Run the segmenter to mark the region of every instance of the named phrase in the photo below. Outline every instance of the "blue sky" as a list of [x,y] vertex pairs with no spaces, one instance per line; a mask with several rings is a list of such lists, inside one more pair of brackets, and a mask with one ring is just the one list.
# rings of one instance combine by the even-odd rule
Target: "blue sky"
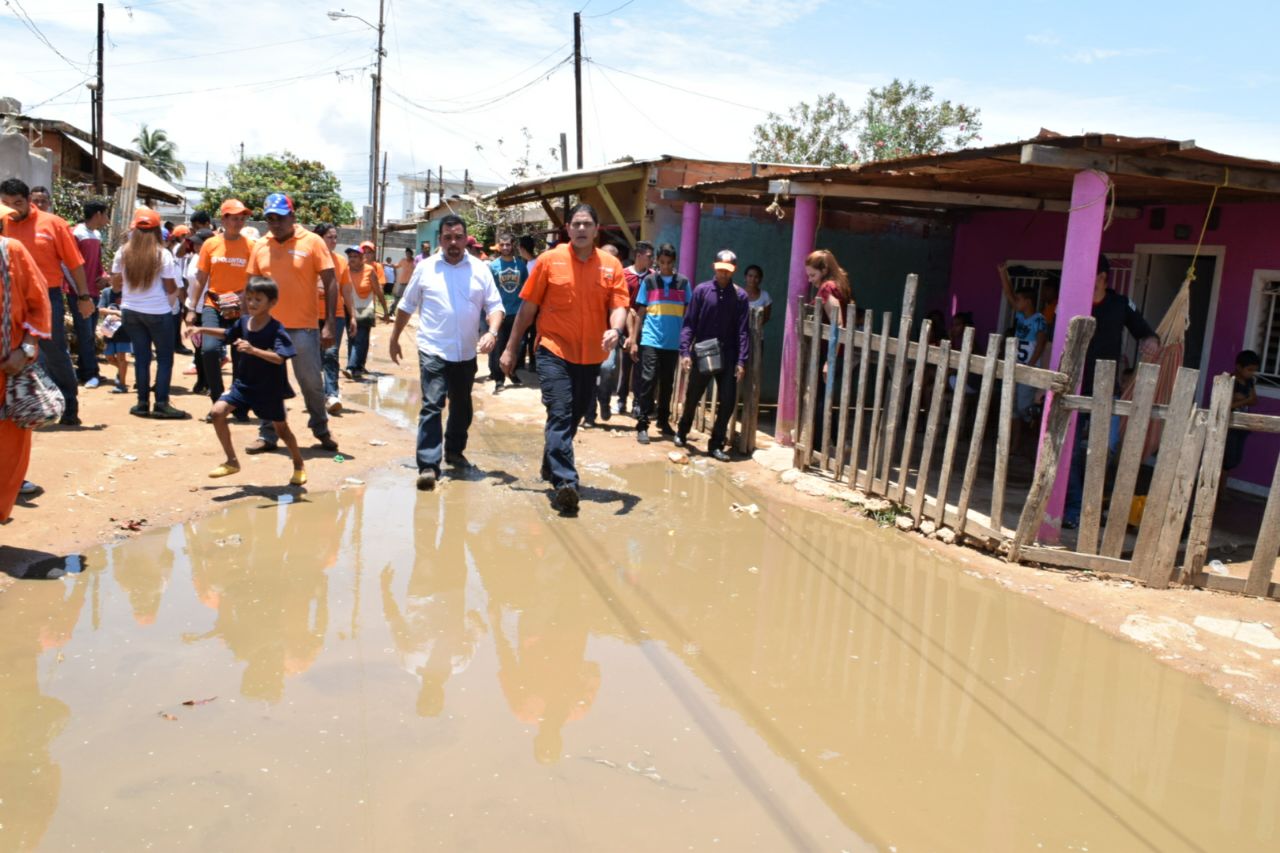
[[[752,128],[767,113],[833,90],[856,108],[870,88],[901,76],[933,85],[938,95],[982,108],[984,144],[1032,136],[1042,127],[1062,132],[1099,131],[1196,139],[1204,147],[1280,161],[1280,77],[1272,45],[1280,11],[1261,2],[1135,4],[1094,2],[940,3],[893,4],[868,0],[632,0],[515,0],[448,3],[437,0],[389,0],[383,129],[393,175],[443,167],[449,175],[504,181],[523,150],[522,128],[529,129],[533,159],[549,168],[557,164],[548,151],[563,130],[573,139],[572,69],[557,62],[569,54],[572,11],[582,9],[586,26],[585,125],[587,164],[667,153],[728,159],[746,158]],[[249,154],[287,149],[330,165],[354,201],[366,198],[372,31],[356,21],[327,19],[331,7],[376,20],[376,0],[191,4],[182,0],[108,1],[107,138],[126,145],[141,121],[170,130],[190,168],[187,182],[202,183],[206,159],[216,176],[234,157],[243,141]],[[88,0],[12,0],[0,6],[0,35],[8,55],[0,95],[16,96],[37,114],[89,127],[87,94],[81,85],[93,48],[94,3]],[[34,25],[67,59],[61,58],[20,22],[14,4],[24,7]],[[392,183],[388,207],[397,212],[398,187]]]

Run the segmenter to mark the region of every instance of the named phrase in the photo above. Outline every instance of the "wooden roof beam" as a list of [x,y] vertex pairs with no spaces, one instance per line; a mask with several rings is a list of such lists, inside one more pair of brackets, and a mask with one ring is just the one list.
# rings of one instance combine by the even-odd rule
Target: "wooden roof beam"
[[[927,205],[1050,211],[1055,212],[1067,212],[1071,206],[1068,201],[1036,198],[1024,196],[963,192],[876,185],[832,184],[779,180],[769,182],[769,192],[790,195],[815,195],[833,198],[923,203]],[[1137,218],[1140,209],[1116,206],[1115,216],[1119,218]]]
[[1232,189],[1274,193],[1280,193],[1280,169],[1274,171],[1245,167],[1237,167],[1170,158],[1135,156],[1121,153],[1113,154],[1085,151],[1069,151],[1046,145],[1028,144],[1023,147],[1021,158],[1022,164],[1054,168],[1076,170],[1095,169],[1109,174],[1212,186],[1224,186]]
[[504,207],[546,198],[553,199],[588,188],[593,188],[601,184],[622,182],[647,178],[647,167],[637,167],[615,171],[568,177],[563,179],[550,179],[533,187],[523,187],[511,195],[505,195],[500,190],[494,198],[498,205]]

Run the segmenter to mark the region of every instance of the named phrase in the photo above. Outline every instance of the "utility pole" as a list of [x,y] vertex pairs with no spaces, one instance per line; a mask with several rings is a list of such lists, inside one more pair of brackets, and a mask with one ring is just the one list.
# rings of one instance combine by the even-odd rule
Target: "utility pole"
[[374,220],[380,226],[385,217],[386,199],[386,194],[388,187],[388,152],[383,152],[382,175],[382,180],[380,184],[379,218]]
[[443,203],[444,199],[443,167],[441,163],[438,167],[438,204]]
[[377,246],[380,217],[377,195],[378,159],[380,143],[381,96],[384,52],[383,41],[385,30],[385,0],[379,0],[379,14],[377,30],[378,37],[377,48],[376,73],[373,81],[374,93],[373,133],[371,159],[373,183],[371,187],[371,202],[373,209],[371,232],[371,241]]
[[245,143],[241,142],[239,148],[239,163],[242,164],[244,163],[244,144]]
[[573,16],[574,28],[574,69],[576,125],[577,159],[577,168],[582,169],[584,164],[583,145],[582,71],[581,65],[582,61],[581,17],[579,12],[575,12]]
[[209,161],[206,161],[205,166],[205,171],[204,188],[206,192],[209,187],[209,182],[210,170]]
[[[568,172],[567,136],[565,132],[560,132],[560,156],[562,172]],[[569,207],[569,196],[565,195],[562,200],[563,210],[563,217],[567,222]]]
[[96,195],[104,192],[103,158],[104,149],[103,110],[104,82],[104,51],[105,7],[103,3],[97,3],[97,64],[96,87],[94,93],[93,112],[94,185]]

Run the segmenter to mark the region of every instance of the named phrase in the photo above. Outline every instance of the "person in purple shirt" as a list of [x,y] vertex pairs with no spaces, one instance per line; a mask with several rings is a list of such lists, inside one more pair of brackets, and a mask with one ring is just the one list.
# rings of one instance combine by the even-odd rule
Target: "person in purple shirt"
[[[736,405],[737,385],[744,375],[749,353],[748,317],[749,300],[745,292],[733,283],[737,260],[735,253],[726,249],[717,253],[714,264],[714,280],[699,284],[692,292],[681,329],[680,352],[681,365],[690,370],[683,410],[674,441],[677,446],[686,446],[696,407],[710,382],[716,381],[718,404],[712,431],[708,441],[708,454],[718,461],[727,462],[730,457],[724,449],[728,421]],[[705,373],[699,365],[695,365],[695,347],[699,342],[718,340],[720,370]]]

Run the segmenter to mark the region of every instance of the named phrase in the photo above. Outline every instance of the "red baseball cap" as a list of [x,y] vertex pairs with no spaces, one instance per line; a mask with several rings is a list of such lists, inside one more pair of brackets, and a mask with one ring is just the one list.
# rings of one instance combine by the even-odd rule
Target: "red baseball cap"
[[145,207],[141,207],[136,210],[133,218],[129,227],[134,229],[149,230],[159,229],[161,226],[161,218],[157,212]]

